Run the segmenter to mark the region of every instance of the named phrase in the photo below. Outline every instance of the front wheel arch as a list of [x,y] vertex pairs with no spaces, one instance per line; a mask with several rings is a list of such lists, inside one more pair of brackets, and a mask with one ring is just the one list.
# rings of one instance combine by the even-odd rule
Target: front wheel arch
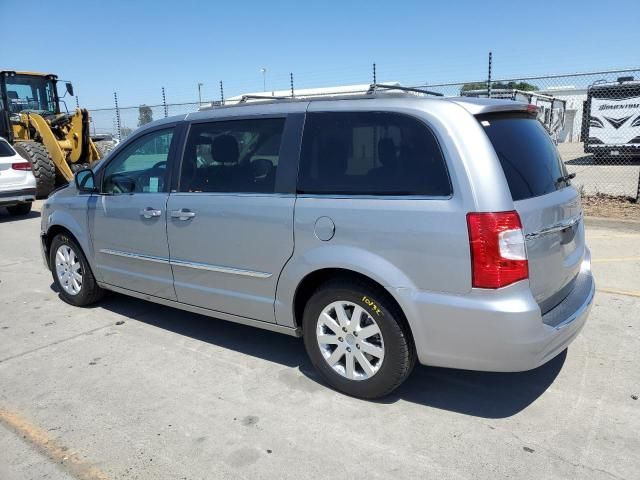
[[[51,269],[50,258],[50,250],[51,244],[54,238],[59,234],[64,234],[69,236],[78,246],[82,251],[82,246],[78,239],[70,230],[63,226],[59,225],[52,225],[48,230],[45,237],[45,244],[44,242],[46,259],[50,269]],[[86,257],[86,252],[82,252]]]

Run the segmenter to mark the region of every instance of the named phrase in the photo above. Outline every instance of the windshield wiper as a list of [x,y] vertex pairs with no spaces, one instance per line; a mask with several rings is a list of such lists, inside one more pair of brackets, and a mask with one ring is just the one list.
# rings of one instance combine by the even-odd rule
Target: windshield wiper
[[556,181],[556,183],[567,182],[572,179],[576,177],[576,173],[572,173],[559,177]]

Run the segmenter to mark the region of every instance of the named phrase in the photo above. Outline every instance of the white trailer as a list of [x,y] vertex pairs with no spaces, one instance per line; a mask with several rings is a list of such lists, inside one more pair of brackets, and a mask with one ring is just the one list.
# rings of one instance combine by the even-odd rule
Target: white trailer
[[631,77],[623,77],[612,83],[598,82],[589,87],[584,108],[582,131],[585,152],[593,154],[598,157],[615,156],[621,155],[632,156],[640,155],[640,81],[636,81]]

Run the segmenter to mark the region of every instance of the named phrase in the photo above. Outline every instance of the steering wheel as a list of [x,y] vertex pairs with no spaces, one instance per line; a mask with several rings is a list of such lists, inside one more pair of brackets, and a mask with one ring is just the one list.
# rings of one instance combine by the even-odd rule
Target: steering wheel
[[132,189],[132,185],[135,185],[135,181],[130,177],[126,176],[122,174],[114,174],[109,179],[113,189],[113,193],[130,193]]
[[154,170],[162,168],[166,168],[167,162],[165,161],[162,161],[158,162],[151,167],[150,171],[154,171]]

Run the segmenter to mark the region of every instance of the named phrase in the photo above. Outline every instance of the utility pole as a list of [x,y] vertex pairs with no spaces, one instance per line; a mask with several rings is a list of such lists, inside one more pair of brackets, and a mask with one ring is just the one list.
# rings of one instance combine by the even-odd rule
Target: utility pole
[[267,71],[266,67],[262,67],[260,70],[261,74],[262,72],[263,80],[263,92],[266,92],[266,75]]
[[122,140],[121,131],[121,125],[120,112],[118,102],[117,92],[114,92],[114,99],[116,115],[116,130],[118,142]]
[[203,85],[203,83],[198,83],[197,86],[198,86],[198,90],[199,106],[203,105],[202,104],[201,95],[201,88]]
[[488,69],[487,88],[488,96],[490,99],[492,95],[492,88],[491,84],[492,80],[491,81],[492,71],[492,52],[490,50],[489,54]]
[[168,116],[168,109],[166,101],[165,89],[166,88],[162,87],[162,101],[164,109],[164,117],[167,118]]

